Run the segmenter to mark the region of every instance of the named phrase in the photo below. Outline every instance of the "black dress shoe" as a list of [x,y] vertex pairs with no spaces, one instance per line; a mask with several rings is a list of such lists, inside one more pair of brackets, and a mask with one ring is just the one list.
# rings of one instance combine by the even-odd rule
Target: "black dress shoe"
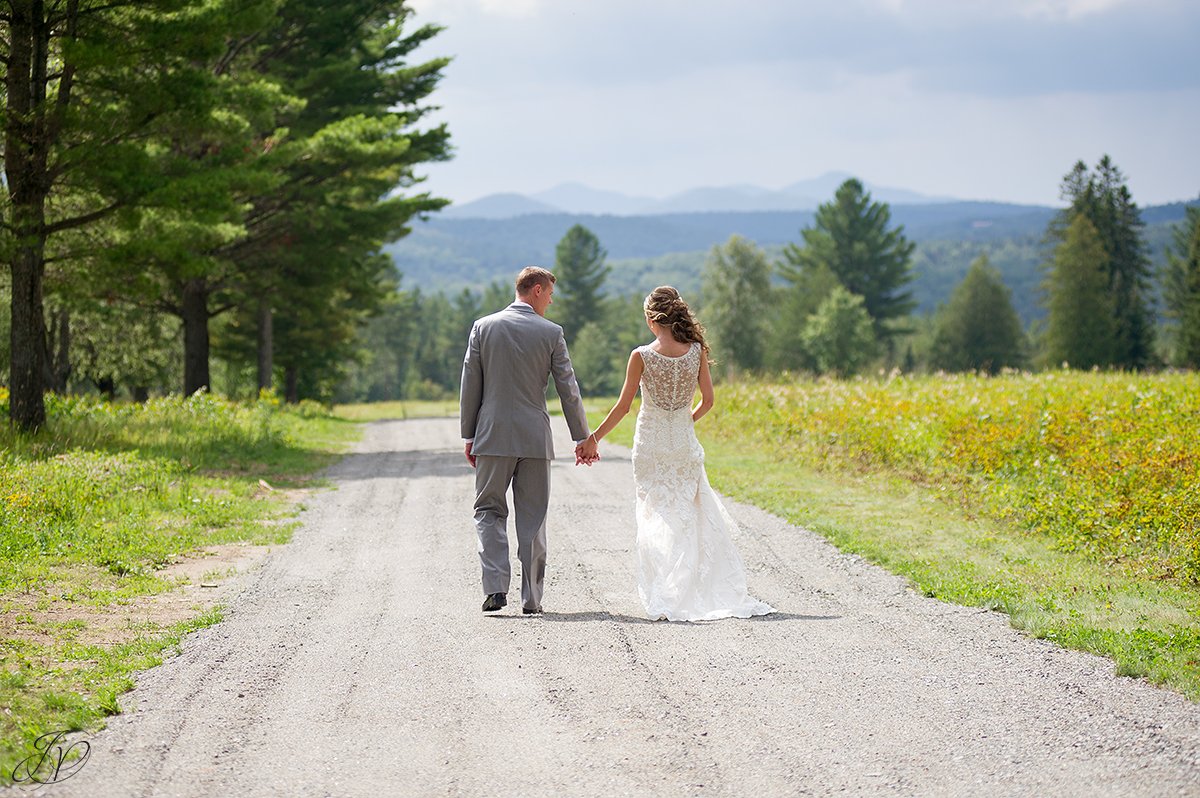
[[506,595],[502,593],[495,593],[488,595],[483,603],[482,608],[482,612],[495,612],[506,606],[507,602]]
[[526,608],[528,607],[522,609],[523,614],[528,615],[539,614],[543,613],[542,607],[532,608]]

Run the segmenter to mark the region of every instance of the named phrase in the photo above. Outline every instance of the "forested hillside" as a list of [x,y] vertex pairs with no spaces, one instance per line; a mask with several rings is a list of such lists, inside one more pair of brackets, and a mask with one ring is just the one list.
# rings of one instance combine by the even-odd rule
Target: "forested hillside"
[[[798,239],[800,230],[813,222],[812,212],[731,212],[635,216],[540,214],[500,220],[438,218],[415,224],[411,236],[386,248],[408,285],[427,291],[452,293],[499,281],[507,283],[520,265],[553,263],[555,245],[572,225],[581,223],[596,234],[607,251],[612,271],[605,288],[611,294],[643,293],[664,282],[691,293],[699,290],[702,265],[710,249],[736,234],[755,242],[775,260],[783,246]],[[916,245],[913,261],[914,281],[911,288],[920,313],[928,312],[944,301],[975,258],[985,253],[1012,290],[1015,307],[1025,323],[1044,315],[1039,302],[1040,264],[1045,260],[1044,233],[1056,210],[1050,207],[976,202],[959,202],[929,205],[893,206],[893,218]],[[1161,263],[1171,225],[1183,219],[1185,203],[1148,207],[1143,212],[1147,244],[1156,267]]]

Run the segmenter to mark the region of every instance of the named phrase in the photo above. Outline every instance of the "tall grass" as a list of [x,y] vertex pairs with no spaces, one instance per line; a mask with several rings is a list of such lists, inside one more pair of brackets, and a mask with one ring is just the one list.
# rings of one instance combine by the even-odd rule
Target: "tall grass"
[[966,507],[1034,533],[1050,536],[1061,550],[1076,551],[1157,577],[1200,583],[1200,374],[1143,375],[1054,372],[990,377],[969,375],[725,386],[708,431],[723,440],[753,440],[778,446],[782,454],[819,468],[893,472],[942,493]]

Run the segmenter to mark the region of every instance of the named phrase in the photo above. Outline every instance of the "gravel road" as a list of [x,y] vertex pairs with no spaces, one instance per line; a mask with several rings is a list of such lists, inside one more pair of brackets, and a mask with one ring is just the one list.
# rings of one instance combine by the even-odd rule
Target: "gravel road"
[[[248,574],[223,623],[188,638],[180,655],[143,674],[106,730],[92,737],[90,761],[70,780],[34,791],[45,796],[555,796],[994,795],[1049,796],[1200,795],[1200,708],[1173,694],[1114,674],[1111,662],[1023,637],[1000,614],[946,605],[913,593],[903,581],[755,508],[730,502],[752,591],[781,610],[765,618],[694,624],[651,623],[641,617],[632,574],[633,490],[628,450],[604,445],[603,460],[589,471],[562,457],[554,466],[545,616],[521,616],[516,572],[508,609],[484,617],[471,510],[473,480],[461,454],[455,419],[371,423],[360,446],[329,472],[337,487],[311,497],[294,540]],[[565,426],[556,418],[559,452],[570,453]]]

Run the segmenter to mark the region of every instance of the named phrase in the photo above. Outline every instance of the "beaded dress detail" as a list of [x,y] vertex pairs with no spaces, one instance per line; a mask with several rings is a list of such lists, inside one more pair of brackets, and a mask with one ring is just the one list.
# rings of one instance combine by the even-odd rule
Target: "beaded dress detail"
[[690,405],[697,386],[702,347],[694,342],[688,352],[678,357],[665,356],[645,346],[639,348],[644,365],[641,381],[642,404],[637,418],[632,459],[636,490],[637,533],[636,546],[636,569],[639,594],[649,618],[692,621],[768,614],[775,609],[748,594],[743,563],[732,540],[738,528],[709,485],[704,465],[704,451],[695,434]]

